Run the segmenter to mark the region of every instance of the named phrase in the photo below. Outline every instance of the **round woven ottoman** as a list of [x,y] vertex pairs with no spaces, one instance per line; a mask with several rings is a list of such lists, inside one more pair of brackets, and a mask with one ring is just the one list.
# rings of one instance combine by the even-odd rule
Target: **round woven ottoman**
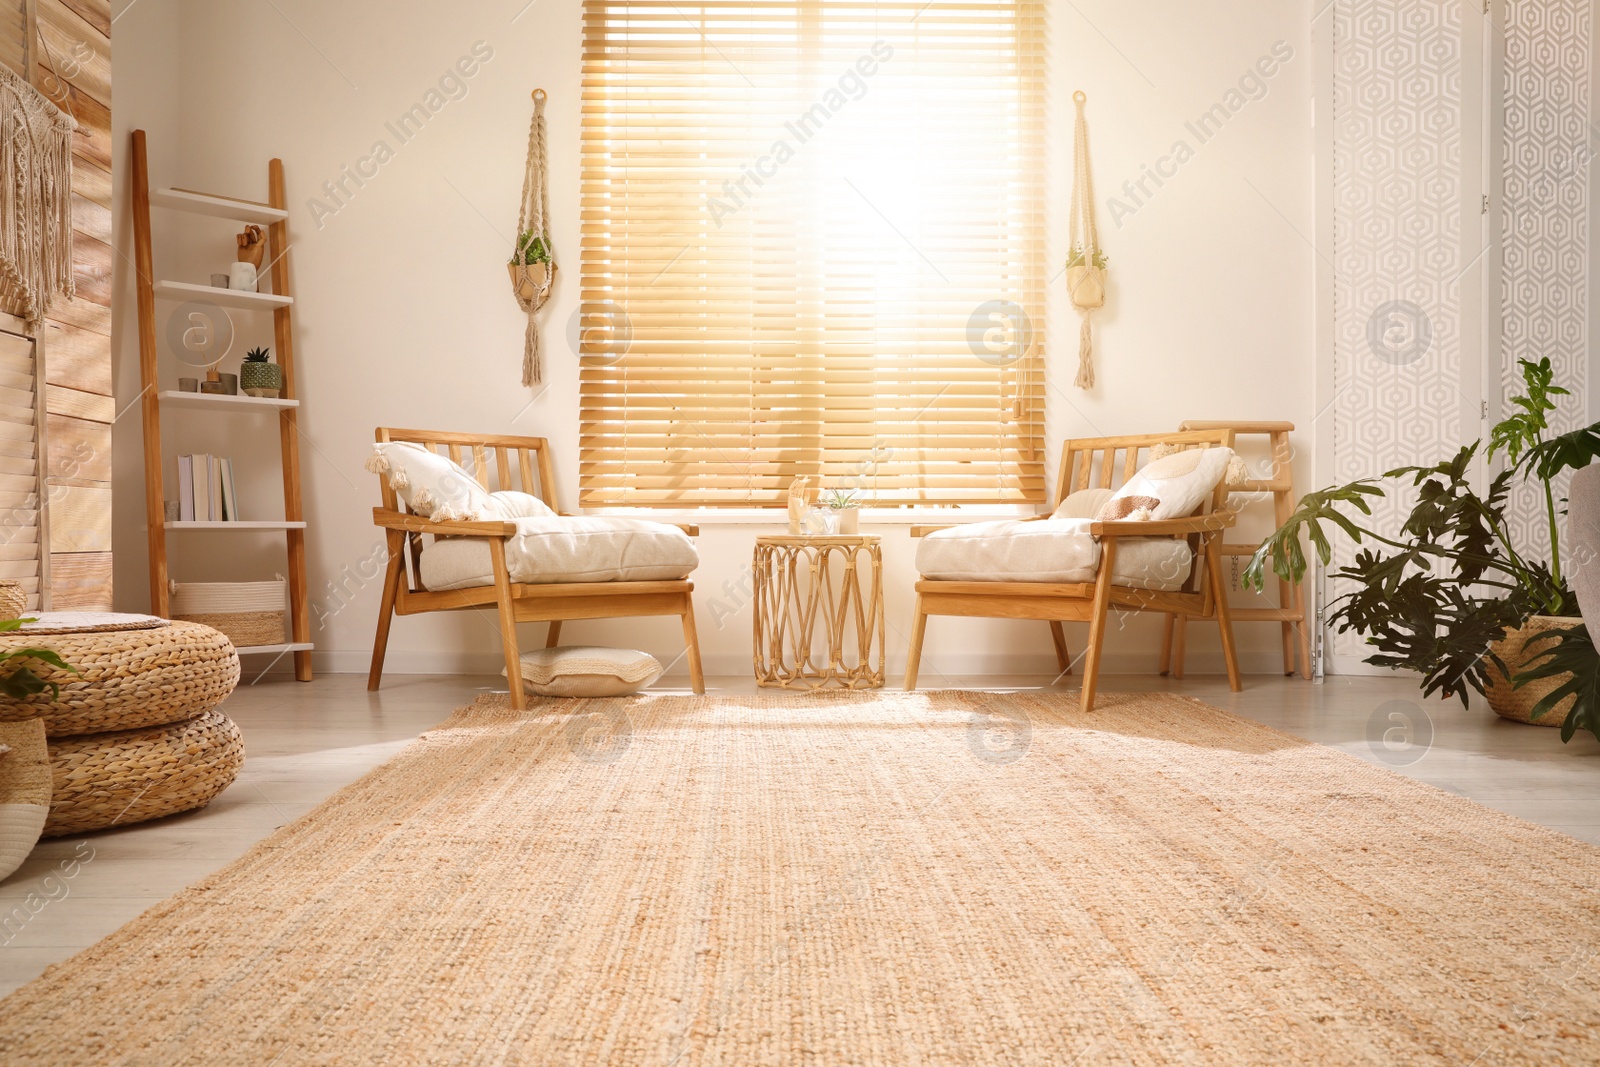
[[47,741],[53,774],[52,805],[41,836],[50,837],[135,823],[202,807],[234,781],[244,761],[243,739],[235,723],[216,708],[187,721],[149,728],[70,737]]
[[228,637],[205,625],[140,616],[46,612],[19,631],[0,633],[0,652],[23,647],[50,648],[80,671],[76,674],[27,663],[40,677],[61,687],[58,698],[50,702],[46,693],[20,703],[0,699],[0,721],[40,718],[44,721],[53,778],[50,812],[42,835],[48,837],[131,824],[204,806],[235,779],[244,761],[243,739],[234,723],[216,707],[235,689],[239,676],[238,656]]
[[62,626],[34,627],[0,634],[0,653],[27,646],[48,647],[80,670],[78,675],[31,665],[41,677],[60,686],[59,700],[47,703],[42,695],[22,704],[0,702],[0,722],[44,717],[47,736],[52,738],[180,722],[219,705],[234,689],[240,676],[238,656],[228,638],[206,625],[178,621],[152,628],[59,632],[64,627],[93,625],[97,616],[46,615],[39,616],[41,622],[62,621]]

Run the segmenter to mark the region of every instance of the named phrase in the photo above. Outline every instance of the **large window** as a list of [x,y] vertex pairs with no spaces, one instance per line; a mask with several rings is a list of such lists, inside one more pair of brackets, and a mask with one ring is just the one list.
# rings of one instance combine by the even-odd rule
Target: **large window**
[[1043,500],[1044,4],[1036,0],[650,2],[585,0],[582,188],[581,499],[584,506],[756,506],[780,504],[795,475],[820,474],[828,485],[855,485],[879,505],[1016,503]]

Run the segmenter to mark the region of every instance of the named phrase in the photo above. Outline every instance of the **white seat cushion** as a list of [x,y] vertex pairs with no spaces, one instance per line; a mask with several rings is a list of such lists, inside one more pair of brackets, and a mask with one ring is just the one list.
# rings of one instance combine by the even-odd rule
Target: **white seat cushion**
[[[920,540],[916,560],[921,576],[933,580],[1078,583],[1095,581],[1102,548],[1089,532],[1090,519],[1051,519],[1029,521],[1007,520],[968,524],[934,532]],[[1167,591],[1181,588],[1189,576],[1193,556],[1186,541],[1169,538],[1121,538],[1111,576],[1113,584],[1125,587]]]
[[[512,582],[536,584],[579,582],[674,580],[687,577],[699,563],[694,543],[679,528],[654,521],[622,518],[553,516],[516,519],[518,533],[506,541],[507,565]],[[422,550],[420,575],[427,590],[438,591],[494,584],[488,544],[481,538],[439,538]]]

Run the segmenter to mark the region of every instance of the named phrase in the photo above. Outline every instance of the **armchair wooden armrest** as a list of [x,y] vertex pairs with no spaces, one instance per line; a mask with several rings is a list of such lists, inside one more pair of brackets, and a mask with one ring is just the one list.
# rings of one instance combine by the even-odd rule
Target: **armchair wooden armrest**
[[515,534],[517,530],[515,523],[502,521],[451,521],[437,522],[422,516],[412,515],[376,506],[373,510],[374,521],[377,526],[401,531],[449,536],[507,537]]
[[1089,532],[1096,537],[1134,537],[1185,536],[1198,533],[1215,533],[1234,525],[1236,515],[1231,511],[1217,511],[1202,515],[1179,519],[1099,521],[1090,523]]

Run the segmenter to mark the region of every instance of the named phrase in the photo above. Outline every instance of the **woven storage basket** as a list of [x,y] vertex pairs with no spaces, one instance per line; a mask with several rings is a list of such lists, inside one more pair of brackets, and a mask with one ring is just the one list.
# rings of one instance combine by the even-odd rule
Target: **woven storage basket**
[[60,699],[49,703],[44,693],[20,705],[0,697],[0,720],[11,721],[41,716],[52,738],[181,722],[219,704],[235,689],[240,673],[238,658],[226,635],[196,623],[176,622],[161,628],[42,636],[23,632],[0,634],[0,651],[31,646],[52,648],[81,672],[77,675],[29,664],[42,678],[60,685]]
[[212,627],[227,635],[237,647],[283,644],[286,640],[287,582],[282,579],[266,582],[226,583],[172,583],[171,617]]
[[203,807],[235,779],[245,759],[242,737],[234,722],[215,708],[185,722],[150,728],[65,738],[48,743],[54,781],[51,808],[42,836],[48,837],[125,825]]
[[0,621],[12,620],[20,617],[26,608],[27,596],[20,583],[13,579],[0,579]]
[[[1570,675],[1533,682],[1515,689],[1491,661],[1487,666],[1486,698],[1491,709],[1503,718],[1535,725],[1557,727],[1562,725],[1576,698],[1568,696],[1554,708],[1536,720],[1530,718],[1531,711],[1538,701],[1561,686]],[[1530,616],[1518,630],[1506,630],[1506,638],[1490,645],[1491,650],[1503,660],[1513,675],[1526,669],[1536,660],[1553,648],[1553,641],[1540,642],[1529,654],[1523,651],[1524,642],[1535,634],[1582,624],[1583,619],[1574,617]]]

